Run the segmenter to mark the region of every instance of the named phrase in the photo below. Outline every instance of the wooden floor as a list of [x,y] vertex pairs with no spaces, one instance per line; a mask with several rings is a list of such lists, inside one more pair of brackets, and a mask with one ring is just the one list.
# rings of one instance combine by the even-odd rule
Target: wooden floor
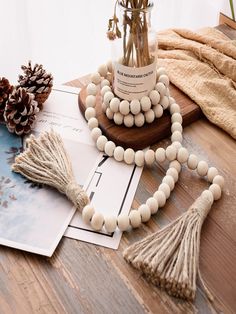
[[[183,145],[213,166],[217,167],[225,178],[225,186],[222,199],[213,204],[212,209],[203,226],[200,253],[200,267],[202,275],[215,298],[214,304],[209,303],[201,288],[198,287],[196,300],[193,304],[173,298],[149,283],[135,270],[125,262],[122,256],[122,251],[130,244],[152,233],[176,218],[187,209],[201,192],[208,184],[193,172],[184,167],[174,191],[164,207],[146,224],[139,229],[131,232],[124,233],[118,250],[116,251],[66,238],[63,239],[52,258],[46,258],[0,246],[0,314],[11,313],[102,313],[172,313],[236,313],[236,142],[224,132],[211,124],[203,118],[184,129],[184,136]],[[134,202],[135,206],[145,201],[157,188],[160,183],[165,172],[166,165],[156,166],[144,169]],[[167,139],[158,143],[155,147],[166,147],[171,141]],[[79,81],[74,81],[72,85],[78,85]]]

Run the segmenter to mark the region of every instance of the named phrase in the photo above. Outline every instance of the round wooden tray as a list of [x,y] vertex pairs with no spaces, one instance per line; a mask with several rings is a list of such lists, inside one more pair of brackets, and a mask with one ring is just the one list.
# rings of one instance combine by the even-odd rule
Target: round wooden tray
[[[142,149],[154,144],[171,134],[171,130],[170,126],[171,122],[169,113],[165,112],[163,116],[159,119],[155,119],[153,123],[149,124],[146,124],[142,127],[136,127],[128,128],[124,126],[117,126],[113,121],[109,120],[106,116],[102,111],[101,106],[101,97],[98,93],[96,100],[96,108],[99,125],[103,133],[109,140],[114,141],[116,145],[119,145],[125,148],[131,147],[135,150]],[[178,94],[178,98],[181,98],[182,104],[175,98],[179,104],[181,108],[181,112],[183,116],[183,125],[185,126],[191,123],[199,118],[201,114],[199,107],[195,104],[184,94],[175,88],[176,87],[171,86],[171,94],[175,94],[176,90]],[[80,92],[78,102],[79,100],[79,107],[83,115],[85,111],[86,87],[83,87]]]

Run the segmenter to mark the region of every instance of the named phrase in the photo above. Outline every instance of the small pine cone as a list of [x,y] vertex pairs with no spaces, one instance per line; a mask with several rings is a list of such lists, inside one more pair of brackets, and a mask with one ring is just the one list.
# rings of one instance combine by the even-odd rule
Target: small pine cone
[[24,75],[19,75],[19,77],[18,81],[21,87],[22,87],[26,88],[27,92],[32,93],[35,95],[35,99],[38,103],[39,108],[41,111],[43,103],[45,102],[49,95],[51,91],[53,84],[53,78],[51,74],[52,73],[46,73],[46,71],[44,70],[42,65],[36,64],[32,68],[31,61],[29,61],[27,66],[22,65],[21,67],[22,71],[23,69]]
[[34,95],[28,92],[23,88],[19,87],[14,89],[10,95],[5,107],[4,115],[4,119],[8,128],[9,132],[14,133],[18,135],[22,135],[27,134],[32,130],[36,117],[36,115],[39,111],[38,104],[34,99]]
[[3,77],[2,80],[0,77],[0,120],[4,119],[3,118],[3,115],[6,103],[8,99],[10,93],[12,92],[13,88],[13,87],[6,78]]

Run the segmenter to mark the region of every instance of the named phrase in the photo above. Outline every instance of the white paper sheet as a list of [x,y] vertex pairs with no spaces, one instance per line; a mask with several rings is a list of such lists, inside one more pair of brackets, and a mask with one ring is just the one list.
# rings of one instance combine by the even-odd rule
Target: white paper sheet
[[[87,124],[81,114],[78,107],[78,89],[61,86],[53,90],[49,101],[45,103],[44,109],[40,114],[35,131],[40,132],[48,130],[52,127],[61,134],[66,148],[71,158],[74,173],[78,183],[84,186],[96,210],[106,215],[113,215],[117,216],[120,213],[127,213],[130,209],[140,177],[143,169],[123,163],[116,162],[113,158],[109,158],[98,151],[91,138]],[[83,223],[80,213],[76,213],[64,235],[68,237],[112,248],[118,248],[122,233],[118,229],[112,234],[108,234],[104,229],[100,232],[93,231],[89,226]]]

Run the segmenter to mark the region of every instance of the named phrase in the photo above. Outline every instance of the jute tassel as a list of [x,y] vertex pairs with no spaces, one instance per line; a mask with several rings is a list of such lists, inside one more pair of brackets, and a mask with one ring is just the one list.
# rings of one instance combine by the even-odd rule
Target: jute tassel
[[199,278],[209,299],[213,300],[212,296],[206,287],[199,272],[199,259],[200,236],[202,225],[210,209],[213,202],[213,197],[211,192],[206,189],[201,195],[192,205],[188,210],[177,219],[159,231],[132,245],[125,250],[123,254],[125,259],[135,267],[143,272],[152,283],[166,290],[170,295],[188,300],[194,300],[196,292],[196,278],[199,273]]
[[77,209],[82,210],[85,205],[89,202],[87,195],[76,182],[74,177],[70,160],[66,152],[60,135],[51,130],[50,132],[43,132],[37,139],[32,134],[27,141],[27,149],[21,154],[15,158],[15,162],[12,166],[12,170],[24,176],[28,179],[34,182],[51,186],[55,188],[68,197]]

